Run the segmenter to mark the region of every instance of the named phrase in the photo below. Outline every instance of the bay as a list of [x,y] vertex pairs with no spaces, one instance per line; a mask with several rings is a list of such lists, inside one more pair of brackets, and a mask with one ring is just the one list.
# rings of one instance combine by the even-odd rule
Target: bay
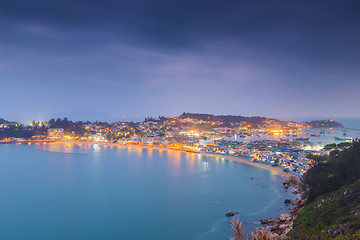
[[52,239],[186,239],[202,240],[228,239],[232,234],[229,228],[229,219],[224,214],[230,210],[240,212],[237,216],[244,222],[248,231],[260,226],[258,219],[265,217],[270,218],[289,211],[282,201],[286,198],[295,198],[290,189],[286,191],[282,186],[283,177],[267,170],[226,160],[221,157],[209,157],[198,154],[167,150],[143,149],[136,147],[112,147],[104,145],[80,144],[41,144],[37,145],[19,144],[2,144],[0,148],[0,189],[1,193],[0,204],[0,239],[25,239],[29,240]]

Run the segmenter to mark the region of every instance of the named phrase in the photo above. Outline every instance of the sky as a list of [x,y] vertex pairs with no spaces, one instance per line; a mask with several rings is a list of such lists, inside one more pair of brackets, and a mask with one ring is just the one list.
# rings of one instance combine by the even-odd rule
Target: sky
[[91,120],[112,121],[141,120],[149,116],[177,116],[184,112],[274,117],[285,120],[289,119],[319,117],[337,117],[360,118],[360,1],[302,1],[282,0],[220,1],[202,0],[162,1],[68,0],[0,0],[0,91],[1,95],[0,118],[29,122],[33,120],[47,120],[52,117],[67,117],[74,120]]

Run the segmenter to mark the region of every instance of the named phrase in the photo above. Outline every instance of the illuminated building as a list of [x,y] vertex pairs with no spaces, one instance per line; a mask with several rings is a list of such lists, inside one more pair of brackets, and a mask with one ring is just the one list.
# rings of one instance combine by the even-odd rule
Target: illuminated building
[[62,128],[51,128],[49,129],[48,130],[48,138],[51,139],[55,139],[62,138],[64,134],[64,129]]
[[214,145],[214,139],[210,139],[206,140],[204,139],[200,139],[199,142],[199,146],[201,146]]
[[143,145],[147,145],[151,144],[150,145],[154,144],[155,140],[155,138],[153,137],[143,137],[141,140],[141,141]]

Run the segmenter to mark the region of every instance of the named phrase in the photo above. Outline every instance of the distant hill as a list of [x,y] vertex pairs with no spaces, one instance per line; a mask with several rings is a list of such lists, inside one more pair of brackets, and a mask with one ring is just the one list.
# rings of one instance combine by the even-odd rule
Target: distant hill
[[180,118],[188,118],[205,121],[216,121],[227,122],[231,122],[235,123],[236,122],[247,122],[253,124],[260,124],[269,118],[257,116],[253,117],[247,117],[239,115],[238,116],[228,115],[214,115],[210,114],[190,113],[185,113],[185,112],[178,117]]
[[[228,115],[215,115],[209,114],[193,113],[189,113],[183,112],[178,118],[184,119],[187,118],[205,121],[219,121],[227,123],[234,123],[245,122],[255,126],[264,123],[264,121],[268,120],[272,120],[276,122],[283,123],[287,122],[288,121],[283,121],[276,119],[269,118],[258,116],[251,117],[247,117],[239,115],[238,116]],[[345,127],[340,123],[336,122],[332,120],[316,120],[309,122],[305,122],[307,125],[313,128],[326,128]]]
[[12,123],[2,118],[0,118],[0,124],[9,124]]
[[332,120],[315,120],[317,121],[305,122],[313,128],[328,128],[341,127],[345,127],[340,123],[336,122]]

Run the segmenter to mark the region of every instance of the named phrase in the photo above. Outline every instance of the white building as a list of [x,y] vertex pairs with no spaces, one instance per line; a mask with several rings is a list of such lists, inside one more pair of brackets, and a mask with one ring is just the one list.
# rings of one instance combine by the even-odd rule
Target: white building
[[48,130],[48,138],[51,139],[55,139],[62,138],[64,134],[64,129],[62,128],[51,128],[49,129]]
[[155,137],[143,137],[141,140],[142,144],[145,145],[154,144],[155,140]]
[[214,139],[200,139],[199,142],[199,146],[201,146],[214,145]]

